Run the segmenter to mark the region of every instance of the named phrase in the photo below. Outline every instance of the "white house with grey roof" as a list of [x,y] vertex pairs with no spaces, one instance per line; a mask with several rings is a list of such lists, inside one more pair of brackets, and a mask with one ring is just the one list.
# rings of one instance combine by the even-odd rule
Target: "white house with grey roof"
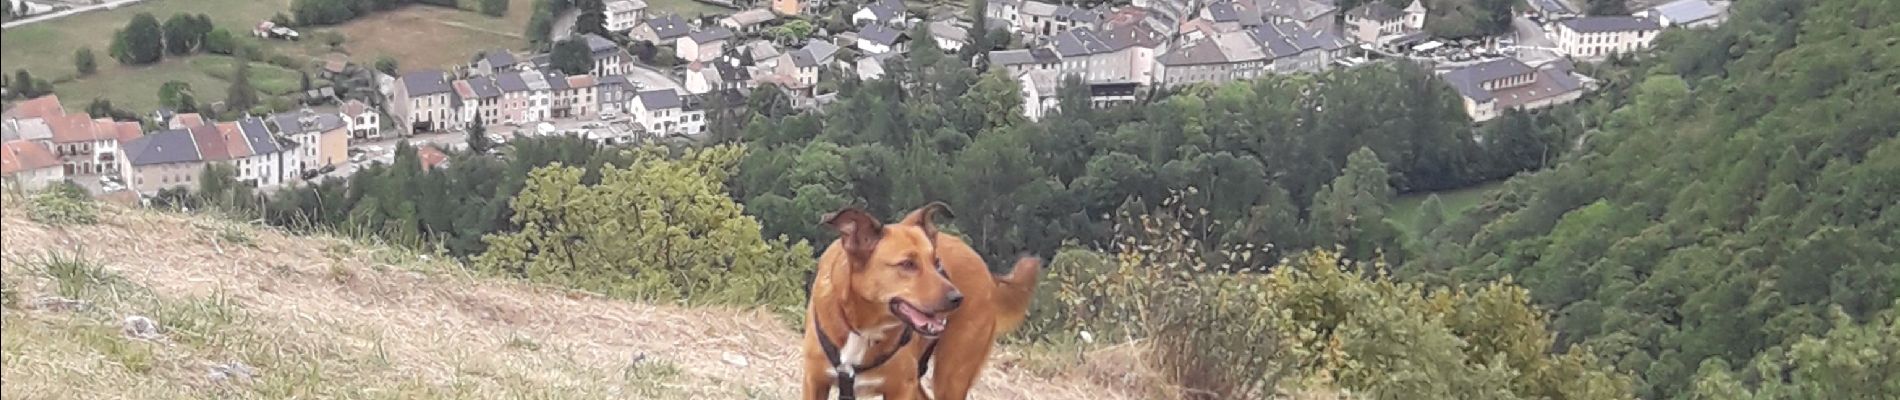
[[1414,0],[1409,6],[1402,10],[1385,3],[1376,1],[1366,3],[1347,12],[1344,19],[1344,34],[1349,38],[1359,42],[1383,45],[1387,40],[1423,30],[1427,10],[1421,0]]
[[906,9],[902,0],[875,0],[850,15],[853,24],[860,26],[871,24],[888,25],[902,27],[906,22]]
[[718,24],[736,32],[753,33],[760,31],[767,23],[774,21],[777,17],[770,9],[758,8],[738,12],[719,20]]
[[1063,4],[1054,4],[1033,0],[1025,0],[1019,9],[1016,25],[1022,34],[1033,37],[1048,37],[1074,28],[1095,26],[1102,21],[1105,13],[1102,8],[1090,9]]
[[142,195],[149,196],[165,189],[195,187],[194,181],[204,168],[204,161],[194,136],[189,131],[182,129],[169,129],[149,133],[125,143],[125,156],[119,160],[121,179],[129,188]]
[[817,84],[822,69],[836,62],[836,54],[839,48],[831,43],[816,39],[809,39],[805,46],[782,54],[776,64],[775,80],[781,85],[799,94],[809,96],[812,88]]
[[587,34],[582,36],[589,48],[594,65],[589,73],[593,75],[618,75],[627,73],[633,66],[633,61],[631,55],[617,44],[605,38],[592,34]]
[[460,129],[458,107],[459,100],[444,71],[430,69],[408,72],[399,78],[389,104],[391,116],[397,120],[399,126],[411,133],[436,132]]
[[1598,58],[1620,53],[1630,53],[1647,48],[1660,33],[1661,25],[1650,19],[1626,16],[1593,16],[1568,19],[1558,22],[1553,39],[1561,51],[1573,57],[1584,58]]
[[1552,63],[1542,68],[1534,68],[1510,57],[1495,60],[1459,68],[1442,73],[1441,77],[1457,91],[1464,101],[1465,109],[1472,120],[1478,122],[1488,121],[1511,109],[1528,110],[1546,108],[1575,101],[1586,91],[1580,79],[1569,69],[1567,63]]
[[622,33],[629,32],[638,26],[648,4],[642,0],[608,0],[604,5],[605,28],[611,32]]
[[733,31],[723,26],[713,26],[693,32],[678,40],[676,55],[681,62],[707,62],[717,58],[724,53],[726,45],[734,36]]
[[859,50],[866,54],[902,53],[907,51],[909,36],[905,31],[881,24],[872,24],[864,26],[860,31],[856,43]]
[[696,134],[703,131],[706,122],[703,110],[695,110],[687,108],[687,99],[674,89],[661,89],[639,92],[634,99],[631,114],[637,124],[645,128],[649,134],[663,136],[667,135]]
[[939,48],[946,52],[953,53],[959,52],[962,48],[970,43],[968,28],[952,19],[930,22],[927,29]]
[[649,19],[634,29],[630,35],[631,39],[651,42],[656,45],[674,45],[676,40],[684,37],[692,31],[692,26],[682,17],[676,14],[668,14]]
[[1639,12],[1637,16],[1657,21],[1662,27],[1704,28],[1717,26],[1726,20],[1727,16],[1728,2],[1719,3],[1708,0],[1676,0]]

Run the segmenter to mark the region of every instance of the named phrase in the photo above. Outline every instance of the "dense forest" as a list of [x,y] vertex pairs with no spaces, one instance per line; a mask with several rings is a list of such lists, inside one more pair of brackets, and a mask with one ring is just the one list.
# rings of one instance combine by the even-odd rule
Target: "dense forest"
[[[1642,397],[1681,398],[1700,388],[1697,377],[1764,387],[1807,387],[1807,392],[1764,391],[1763,398],[1890,398],[1900,391],[1892,359],[1855,361],[1854,351],[1803,343],[1803,337],[1823,337],[1842,326],[1893,332],[1892,315],[1874,321],[1900,294],[1900,109],[1900,2],[1868,0],[1738,2],[1728,23],[1715,30],[1667,33],[1654,57],[1644,57],[1611,78],[1629,83],[1615,103],[1600,103],[1581,150],[1549,170],[1509,181],[1478,207],[1421,235],[1414,258],[1400,271],[1413,279],[1438,282],[1482,282],[1513,275],[1531,290],[1536,302],[1554,311],[1561,345],[1584,343],[1639,379]],[[1887,377],[1865,378],[1885,367]],[[1894,354],[1892,339],[1882,353]]]

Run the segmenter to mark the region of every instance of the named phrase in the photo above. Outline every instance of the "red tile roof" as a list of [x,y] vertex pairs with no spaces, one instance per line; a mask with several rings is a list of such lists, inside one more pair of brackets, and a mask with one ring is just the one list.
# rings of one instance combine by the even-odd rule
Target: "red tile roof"
[[143,136],[144,133],[143,126],[137,122],[123,121],[114,123],[118,139],[121,143],[129,141]]
[[229,146],[217,125],[201,125],[188,129],[198,148],[202,161],[227,161],[233,159]]
[[215,125],[223,141],[225,141],[227,153],[233,159],[243,158],[252,155],[252,152],[248,145],[248,142],[236,122],[220,122]]
[[341,107],[341,112],[347,116],[353,118],[366,112],[369,110],[368,105],[359,100],[353,100],[346,101]]
[[187,128],[204,124],[205,121],[199,113],[182,113],[174,116],[172,122],[180,128]]
[[64,109],[57,95],[50,94],[41,97],[19,102],[12,108],[5,111],[4,116],[11,118],[23,119],[56,117],[65,115]]
[[445,153],[431,145],[424,145],[418,147],[416,151],[422,167],[425,172],[446,161],[448,157]]
[[23,140],[8,141],[0,146],[0,175],[12,175],[19,172],[59,166],[61,162],[46,147],[36,142]]

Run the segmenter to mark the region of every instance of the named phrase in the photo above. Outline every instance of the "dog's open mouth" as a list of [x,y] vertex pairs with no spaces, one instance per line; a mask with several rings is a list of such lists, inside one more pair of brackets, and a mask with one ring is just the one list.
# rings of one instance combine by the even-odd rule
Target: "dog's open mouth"
[[901,299],[892,299],[889,304],[893,314],[903,321],[913,329],[928,337],[935,337],[941,335],[947,327],[947,317],[928,313],[908,302]]

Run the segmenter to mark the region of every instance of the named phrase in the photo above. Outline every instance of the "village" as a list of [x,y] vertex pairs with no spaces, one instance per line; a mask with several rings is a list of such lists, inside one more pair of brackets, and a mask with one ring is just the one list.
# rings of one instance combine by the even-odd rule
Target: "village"
[[[585,45],[587,66],[564,73],[553,55],[498,48],[471,54],[463,65],[412,68],[386,75],[340,59],[324,67],[330,74],[372,74],[379,101],[350,100],[288,112],[218,122],[194,113],[155,112],[156,129],[84,113],[67,113],[56,95],[19,102],[5,112],[5,176],[29,190],[66,179],[104,195],[123,192],[133,198],[148,198],[166,189],[189,188],[207,164],[235,166],[239,180],[264,188],[348,175],[355,164],[389,162],[396,139],[418,143],[426,169],[445,161],[444,151],[465,150],[467,132],[475,128],[498,143],[517,137],[574,134],[610,144],[660,138],[693,138],[705,133],[711,104],[743,105],[746,98],[768,90],[783,93],[797,109],[815,110],[834,96],[838,79],[881,80],[889,62],[902,58],[922,39],[953,55],[973,43],[973,36],[1003,33],[1010,39],[973,59],[1020,82],[1024,117],[1034,120],[1056,109],[1056,90],[1070,77],[1088,86],[1093,106],[1135,103],[1150,93],[1201,83],[1221,83],[1278,74],[1314,73],[1401,58],[1428,65],[1463,97],[1465,110],[1474,122],[1488,121],[1511,109],[1537,109],[1575,101],[1596,84],[1574,65],[1645,50],[1664,29],[1708,27],[1722,22],[1728,5],[1704,0],[1677,0],[1623,16],[1584,16],[1564,0],[1533,0],[1519,5],[1509,33],[1481,39],[1439,40],[1426,31],[1427,7],[1417,0],[1402,8],[1374,1],[1344,11],[1327,0],[1241,0],[1237,1],[1139,0],[1121,7],[1071,5],[1028,0],[986,0],[983,25],[994,32],[976,32],[963,9],[940,7],[922,10],[894,0],[852,5],[794,0],[772,0],[768,7],[690,19],[671,13],[649,13],[643,0],[613,0],[605,2],[608,36],[578,34],[572,39]],[[847,7],[854,31],[828,32],[797,19],[830,7]],[[295,41],[296,31],[260,24],[257,35]]]

